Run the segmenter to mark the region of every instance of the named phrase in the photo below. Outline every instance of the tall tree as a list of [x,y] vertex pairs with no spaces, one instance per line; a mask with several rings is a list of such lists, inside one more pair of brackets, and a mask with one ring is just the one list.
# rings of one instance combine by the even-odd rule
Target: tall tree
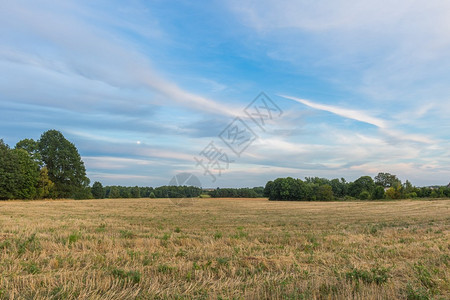
[[365,191],[369,193],[369,196],[373,194],[375,188],[375,184],[373,180],[370,176],[362,176],[356,180],[352,183],[350,184],[349,188],[349,192],[351,196],[359,198],[360,194]]
[[397,177],[398,176],[388,173],[384,173],[380,172],[374,178],[376,186],[377,184],[386,188],[388,187],[392,187],[398,183],[402,183],[401,182]]
[[23,139],[16,144],[15,149],[22,149],[26,151],[36,163],[40,166],[43,164],[41,155],[39,151],[39,146],[38,142],[32,139]]
[[45,164],[48,170],[48,175],[51,181],[54,182],[58,197],[71,197],[80,190],[85,189],[89,184],[89,180],[86,176],[86,172],[84,164],[75,145],[66,139],[61,132],[54,130],[49,130],[42,134],[38,144],[40,153]]
[[39,178],[39,166],[31,157],[28,152],[22,149],[11,149],[0,139],[0,199],[32,199],[37,197],[37,189]]
[[101,199],[105,197],[105,190],[100,182],[96,181],[93,185],[91,190],[93,197],[97,199]]

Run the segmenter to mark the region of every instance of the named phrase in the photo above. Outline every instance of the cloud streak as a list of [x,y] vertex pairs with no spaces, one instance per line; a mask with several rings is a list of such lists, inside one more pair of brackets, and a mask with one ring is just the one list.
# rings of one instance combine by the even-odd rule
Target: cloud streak
[[343,117],[370,124],[383,129],[388,127],[385,120],[371,116],[365,112],[351,109],[346,109],[334,106],[326,105],[315,103],[311,101],[295,97],[283,95],[280,96],[303,104],[307,106],[315,109],[329,112]]

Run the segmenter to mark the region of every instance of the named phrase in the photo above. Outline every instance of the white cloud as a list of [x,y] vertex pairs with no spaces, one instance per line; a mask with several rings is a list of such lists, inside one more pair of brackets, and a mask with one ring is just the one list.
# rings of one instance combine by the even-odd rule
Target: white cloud
[[[99,81],[105,83],[113,89],[147,88],[150,92],[147,100],[149,104],[168,105],[182,105],[185,109],[229,116],[235,116],[238,110],[214,100],[189,92],[167,79],[152,67],[151,60],[137,49],[133,42],[117,38],[116,33],[97,24],[94,16],[90,15],[95,21],[85,18],[86,9],[73,3],[69,5],[60,4],[49,8],[44,5],[26,5],[10,2],[2,11],[0,24],[9,47],[0,47],[1,60],[13,61],[17,65],[33,66],[35,68],[45,70],[48,76],[58,77],[62,75],[70,78],[82,76],[93,82]],[[33,91],[30,89],[29,96],[33,98]],[[23,72],[18,68],[17,73]],[[63,100],[59,105],[64,106]],[[19,85],[19,81],[12,84]],[[28,83],[21,81],[22,85]]]
[[350,109],[346,109],[334,106],[315,103],[311,101],[299,98],[283,95],[279,95],[282,97],[293,100],[315,109],[331,112],[331,113],[347,118],[373,125],[380,128],[387,128],[386,121],[379,118],[374,117],[364,112],[356,110]]

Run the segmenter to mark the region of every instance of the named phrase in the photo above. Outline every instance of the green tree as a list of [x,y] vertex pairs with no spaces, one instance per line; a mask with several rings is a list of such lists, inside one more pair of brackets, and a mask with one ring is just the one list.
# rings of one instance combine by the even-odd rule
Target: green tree
[[361,176],[361,177],[354,181],[349,187],[349,192],[351,196],[358,198],[363,191],[367,191],[371,196],[375,188],[375,184],[373,180],[370,176]]
[[15,149],[22,149],[29,153],[29,154],[34,161],[40,166],[42,166],[43,162],[42,161],[42,157],[39,151],[39,146],[38,142],[32,139],[23,139],[16,144]]
[[12,175],[15,169],[15,163],[12,156],[11,151],[8,145],[4,143],[4,141],[0,138],[0,199],[4,200],[9,199],[13,199],[15,195],[14,186],[14,180]]
[[105,197],[105,190],[100,182],[96,181],[93,185],[91,189],[92,194],[94,198],[99,199],[101,199]]
[[401,199],[403,195],[403,186],[398,182],[391,187],[387,190],[386,191],[386,197],[390,199]]
[[385,194],[384,187],[380,185],[378,185],[377,187],[376,185],[374,192],[372,196],[372,199],[383,199],[385,198]]
[[333,191],[331,186],[327,184],[323,184],[325,185],[320,185],[317,190],[317,192],[316,199],[320,201],[332,201],[334,198]]
[[48,174],[48,170],[46,167],[42,167],[40,171],[39,181],[37,189],[38,198],[55,198],[56,196],[54,185],[54,183],[49,179]]
[[116,186],[112,186],[110,189],[109,198],[120,198],[120,191],[118,187]]
[[44,163],[48,170],[48,175],[51,181],[54,182],[58,197],[73,197],[75,193],[78,193],[89,185],[89,180],[86,176],[86,172],[84,164],[75,145],[67,140],[62,133],[56,130],[49,130],[42,134],[38,143],[41,156]]
[[138,186],[134,186],[136,187],[131,188],[131,197],[134,198],[139,198],[141,197],[140,192],[140,190]]
[[39,178],[39,166],[32,158],[27,151],[20,149],[11,149],[0,139],[0,199],[33,199],[37,197],[37,189]]
[[378,185],[382,186],[386,188],[388,187],[392,187],[396,184],[402,182],[396,177],[398,176],[388,173],[384,173],[380,172],[374,179],[375,180],[375,184]]
[[342,180],[336,179],[332,179],[330,182],[330,184],[332,188],[334,196],[339,197],[343,197],[347,195],[348,191],[348,185],[345,179],[343,178],[340,179]]
[[359,194],[358,198],[362,200],[368,200],[370,197],[370,193],[368,191],[364,190]]

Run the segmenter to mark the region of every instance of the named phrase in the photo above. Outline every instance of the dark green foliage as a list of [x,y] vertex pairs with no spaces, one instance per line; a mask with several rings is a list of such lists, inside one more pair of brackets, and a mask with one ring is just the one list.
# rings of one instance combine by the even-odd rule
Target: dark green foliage
[[289,177],[285,178],[278,178],[273,181],[269,181],[266,185],[264,193],[270,200],[286,200],[290,201],[294,200],[307,201],[330,201],[334,199],[332,187],[327,179],[317,178],[306,178],[304,182],[300,179],[296,179]]
[[388,173],[381,173],[381,172],[373,179],[375,180],[375,184],[381,186],[385,188],[389,187],[393,187],[395,185],[399,183],[401,184],[400,180],[396,177],[398,176]]
[[74,144],[70,142],[57,130],[49,130],[42,134],[39,142],[39,150],[43,161],[48,169],[48,175],[51,181],[55,183],[55,186],[58,196],[64,198],[73,197],[75,193],[79,193],[81,188],[85,188],[89,185],[89,180],[86,176],[86,172],[84,164]]
[[40,173],[39,172],[39,166],[37,162],[33,160],[33,159],[29,153],[23,149],[11,149],[0,139],[0,199],[35,199],[38,195],[37,187],[38,187]]
[[349,195],[358,198],[363,191],[365,191],[369,193],[371,196],[375,188],[375,184],[373,180],[370,176],[362,176],[349,185]]
[[334,196],[340,198],[346,196],[348,193],[348,184],[344,178],[339,179],[332,179],[330,182]]
[[360,193],[358,198],[362,200],[366,200],[370,198],[370,193],[367,191],[365,190]]
[[211,191],[209,191],[206,193],[212,197],[218,198],[216,197],[237,198],[254,198],[263,197],[264,195],[264,188],[262,187],[256,187],[254,188],[216,188],[218,189]]
[[38,142],[33,140],[34,139],[23,139],[16,144],[15,149],[21,149],[25,150],[36,163],[40,166],[43,164],[42,157],[39,151],[39,146]]
[[105,190],[100,182],[96,181],[93,185],[91,189],[92,196],[96,199],[101,199],[105,197]]
[[89,187],[80,187],[78,188],[74,188],[73,193],[72,195],[73,199],[79,200],[86,199],[92,199],[93,197],[93,196]]
[[[359,199],[363,200],[376,199],[383,199],[387,198],[392,199],[412,198],[421,197],[450,197],[450,186],[439,186],[418,188],[413,186],[408,180],[402,185],[400,180],[394,175],[387,173],[379,173],[376,178],[378,184],[376,184],[370,176],[362,176],[353,182],[347,183],[344,178],[329,180],[325,178],[313,177],[306,177],[304,181],[290,177],[284,178],[278,178],[272,181],[267,182],[262,194],[270,200],[279,200],[290,201],[294,200],[301,201],[329,201],[336,198],[342,200],[354,200]],[[383,185],[390,185],[386,192]]]
[[140,192],[140,190],[138,186],[134,186],[136,187],[131,188],[130,192],[131,198],[139,198],[141,197]]
[[385,194],[384,187],[379,185],[377,187],[376,185],[374,192],[372,196],[372,199],[383,199],[385,198]]
[[320,185],[317,189],[317,193],[316,200],[321,201],[331,201],[335,198],[334,197],[331,185],[326,184],[324,185]]
[[113,186],[107,189],[107,193],[106,193],[108,198],[120,198],[120,190],[117,186]]

